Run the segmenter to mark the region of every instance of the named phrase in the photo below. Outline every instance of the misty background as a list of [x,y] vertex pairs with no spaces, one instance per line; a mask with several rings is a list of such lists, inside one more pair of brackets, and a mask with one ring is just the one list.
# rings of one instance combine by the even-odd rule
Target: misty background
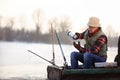
[[[27,42],[42,43],[46,43],[50,44],[52,42],[52,38],[51,37],[55,35],[52,35],[52,32],[51,27],[53,27],[53,29],[57,31],[60,38],[61,43],[64,44],[72,44],[72,40],[67,36],[67,32],[72,28],[73,28],[70,16],[62,16],[62,18],[58,17],[55,17],[48,20],[47,21],[43,19],[43,16],[45,16],[44,12],[40,9],[36,9],[31,16],[32,16],[33,21],[35,25],[35,29],[30,30],[25,28],[28,27],[25,22],[27,22],[25,18],[25,17],[22,16],[18,19],[15,18],[17,17],[11,17],[13,16],[7,17],[0,15],[0,41],[5,41],[14,42],[12,41]],[[118,39],[119,33],[115,32],[112,26],[110,25],[108,26],[107,26],[105,30],[104,30],[108,38],[108,46],[117,46]],[[87,27],[87,26],[85,26],[80,30],[83,31],[88,28]],[[16,29],[18,23],[21,28]],[[48,24],[43,26],[44,22],[45,22]],[[57,43],[57,40],[55,40],[55,43]],[[42,29],[45,28],[46,30],[46,31]],[[17,19],[17,23],[16,21]]]

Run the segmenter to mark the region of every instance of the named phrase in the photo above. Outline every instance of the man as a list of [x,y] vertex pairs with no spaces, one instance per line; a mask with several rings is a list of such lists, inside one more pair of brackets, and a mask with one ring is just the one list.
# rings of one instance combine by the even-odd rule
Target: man
[[79,41],[77,45],[75,42],[73,43],[74,47],[80,52],[75,51],[71,53],[71,68],[73,69],[77,69],[78,67],[78,61],[82,62],[83,64],[83,68],[86,69],[87,69],[94,65],[95,62],[106,62],[107,56],[107,38],[105,34],[103,32],[100,26],[100,23],[98,18],[96,17],[90,17],[88,24],[88,29],[83,32],[84,33],[77,33],[76,31],[75,35],[77,36],[76,40],[79,39],[85,39],[86,43],[84,48],[80,46],[80,42]]

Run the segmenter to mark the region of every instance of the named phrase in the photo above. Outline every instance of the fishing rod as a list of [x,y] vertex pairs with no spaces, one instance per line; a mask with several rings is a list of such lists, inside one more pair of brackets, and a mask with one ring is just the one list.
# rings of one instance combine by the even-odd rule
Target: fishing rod
[[59,68],[59,66],[55,64],[54,63],[54,62],[48,60],[39,55],[34,52],[30,50],[26,50],[29,52],[33,54],[46,61],[55,66]]
[[64,65],[67,69],[68,65],[64,54],[62,47],[57,33],[55,29],[55,32],[59,46],[60,46],[61,51],[64,61]]
[[52,42],[52,49],[53,59],[52,60],[55,65],[55,59],[54,46],[54,32],[52,24],[51,25],[51,30]]

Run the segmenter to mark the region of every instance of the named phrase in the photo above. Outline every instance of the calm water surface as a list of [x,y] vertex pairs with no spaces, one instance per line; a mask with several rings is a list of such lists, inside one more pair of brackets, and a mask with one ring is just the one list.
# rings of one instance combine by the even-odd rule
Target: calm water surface
[[[36,53],[45,58],[51,61],[52,59],[52,45],[50,44],[34,43],[29,43],[13,42],[0,42],[0,79],[4,79],[19,80],[23,79],[34,80],[46,80],[47,78],[47,70],[46,72],[47,65],[52,65],[38,57],[31,53],[26,50],[31,50]],[[56,64],[61,66],[64,63],[62,55],[60,50],[59,45],[55,45],[55,60]],[[76,50],[73,46],[69,45],[62,45],[63,50],[67,60],[67,61],[70,66],[70,52],[74,50]],[[108,49],[108,58],[107,62],[113,62],[114,60],[114,58],[117,53],[117,48],[113,47],[112,47]]]

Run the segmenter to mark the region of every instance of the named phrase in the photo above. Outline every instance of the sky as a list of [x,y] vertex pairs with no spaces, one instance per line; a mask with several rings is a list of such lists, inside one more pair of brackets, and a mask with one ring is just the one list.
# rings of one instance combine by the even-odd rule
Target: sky
[[[5,16],[13,16],[18,17],[23,16],[27,18],[28,22],[27,21],[28,25],[27,28],[30,29],[32,29],[33,26],[31,25],[34,25],[32,21],[32,15],[35,10],[36,9],[40,8],[44,12],[45,16],[45,20],[47,20],[53,17],[59,17],[66,16],[70,16],[70,18],[72,22],[73,26],[72,31],[77,31],[81,28],[87,25],[89,18],[89,17],[94,16],[98,17],[100,19],[101,27],[103,27],[104,30],[106,30],[106,27],[110,25],[111,25],[116,32],[119,32],[120,22],[120,14],[119,7],[120,9],[119,0],[0,0],[0,15]],[[45,26],[44,30],[47,29]]]

